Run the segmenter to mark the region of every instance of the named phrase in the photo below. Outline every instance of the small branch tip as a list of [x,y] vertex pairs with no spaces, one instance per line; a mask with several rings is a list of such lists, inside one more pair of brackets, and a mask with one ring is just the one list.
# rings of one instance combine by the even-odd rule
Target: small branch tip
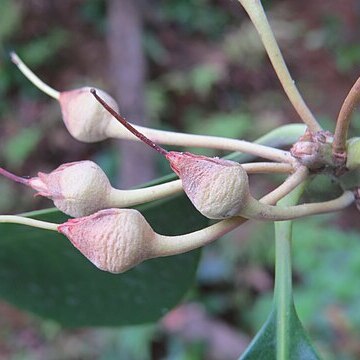
[[90,88],[90,92],[105,109],[117,120],[135,136],[137,137],[143,142],[155,150],[159,153],[164,156],[169,152],[157,144],[156,144],[148,138],[143,134],[141,133],[134,127],[123,117],[112,108],[111,107],[108,103],[99,96],[94,88]]
[[19,57],[18,56],[15,51],[10,51],[9,55],[12,62],[16,65],[18,65],[20,61]]
[[25,185],[29,185],[29,180],[26,178],[20,177],[8,171],[1,167],[0,168],[0,175],[1,175],[9,179],[18,183],[24,184]]

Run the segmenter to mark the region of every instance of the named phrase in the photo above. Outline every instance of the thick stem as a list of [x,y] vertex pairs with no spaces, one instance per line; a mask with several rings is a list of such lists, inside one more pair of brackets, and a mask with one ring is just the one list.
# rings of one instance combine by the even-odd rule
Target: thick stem
[[239,0],[249,16],[260,36],[271,62],[276,73],[290,101],[300,117],[313,133],[322,130],[320,126],[304,101],[295,84],[289,72],[278,45],[268,21],[260,0]]
[[181,180],[176,180],[169,182],[144,188],[131,190],[121,190],[112,188],[112,189],[109,195],[107,204],[109,208],[112,207],[128,207],[152,201],[157,200],[163,198],[167,196],[173,195],[182,191],[182,184]]
[[275,206],[271,206],[264,204],[250,196],[246,207],[240,215],[248,218],[262,220],[267,220],[278,221],[289,220],[311,215],[326,213],[337,211],[345,208],[354,202],[355,197],[352,191],[345,191],[341,196],[333,200],[317,203],[304,204],[293,206],[283,207]]
[[221,221],[213,225],[197,231],[183,235],[175,236],[168,236],[157,234],[153,242],[151,251],[152,257],[169,256],[184,253],[206,245],[210,243],[234,229],[241,225],[243,223],[247,221],[247,219],[240,217],[236,217]]
[[[167,151],[155,143],[168,144],[186,146],[191,146],[224,149],[222,150],[240,151],[276,161],[292,162],[294,160],[289,153],[284,151],[245,141],[232,139],[214,137],[210,136],[200,136],[174,133],[172,132],[148,129],[140,126],[135,126],[128,122],[102,99],[97,94],[95,88],[90,91],[106,110],[117,120],[115,129],[113,121],[107,129],[107,135],[110,137],[117,137],[134,140],[134,137],[150,146],[162,155],[166,155]],[[119,129],[118,123],[128,129],[129,133],[124,133],[123,129]],[[184,138],[188,140],[184,144]]]
[[280,173],[289,173],[293,171],[293,167],[289,164],[285,163],[260,162],[259,162],[255,162],[257,163],[249,163],[241,164],[241,165],[247,173],[252,174],[259,174]]
[[[137,126],[133,126],[138,130],[157,143],[167,145],[192,147],[201,148],[208,148],[231,151],[236,151],[254,155],[254,156],[280,162],[286,162],[290,163],[294,161],[294,159],[289,152],[277,149],[267,146],[242,140],[233,139],[211,136],[198,135],[182,133],[178,133],[167,131],[159,130]],[[113,121],[107,129],[107,134],[109,137],[133,140],[137,140],[139,139],[129,132],[124,132],[119,123]]]
[[[292,221],[275,222],[275,250],[276,254],[275,273],[275,281],[274,298],[276,310],[277,324],[276,330],[277,340],[277,347],[276,351],[278,360],[286,360],[290,358],[290,348],[289,344],[290,322],[291,307],[293,306],[292,285],[291,245],[291,239]],[[278,206],[284,206],[286,207],[294,205],[297,203],[303,191],[304,186],[300,186],[294,191],[278,202]]]
[[273,203],[277,201],[273,199],[281,199],[293,190],[307,178],[308,174],[308,169],[304,166],[300,166],[296,171],[296,172],[291,175],[279,186],[271,192],[264,196],[261,201],[263,203]]
[[[178,193],[182,191],[182,184],[181,180],[175,180],[166,183],[133,190],[123,190],[112,188],[108,197],[107,206],[109,207],[128,207],[160,199]],[[267,173],[289,173],[292,169],[291,165],[279,163],[269,163],[265,162],[263,163],[249,163],[241,164],[245,171],[250,174]]]
[[[255,144],[265,145],[269,147],[278,148],[294,144],[305,132],[307,128],[305,124],[298,123],[300,124],[289,124],[281,126],[272,130],[254,141]],[[250,161],[254,160],[254,156],[247,154],[239,152],[234,152],[224,157],[224,159],[232,160],[236,160],[242,162]]]
[[[157,234],[152,245],[151,253],[155,256],[168,256],[187,252],[210,243],[233,230],[248,220],[248,219],[239,216],[224,220],[208,227],[192,233],[178,236],[166,236]],[[274,204],[282,198],[276,196],[281,196],[280,192],[269,198],[270,197],[259,199],[265,204],[269,205]]]
[[37,220],[25,217],[12,215],[0,215],[0,223],[11,223],[20,224],[28,226],[35,227],[47,230],[56,231],[58,231],[58,224]]
[[24,63],[15,52],[11,52],[10,55],[12,61],[29,81],[32,83],[42,91],[51,97],[57,100],[59,100],[60,96],[60,92],[54,89],[45,83],[27,67]]
[[[123,190],[112,188],[108,198],[108,202],[107,203],[108,207],[127,207],[137,205],[139,204],[156,200],[178,193],[183,190],[181,180],[175,180],[166,183],[133,190]],[[245,164],[241,164],[245,171],[250,174],[267,173],[288,173],[293,169],[289,164],[273,163],[247,163]]]
[[347,135],[351,119],[351,115],[356,107],[360,102],[360,77],[359,77],[349,92],[347,96],[344,101],[338,116],[334,136],[333,144],[332,144],[334,156],[340,155],[340,156],[344,154],[346,150],[346,145]]

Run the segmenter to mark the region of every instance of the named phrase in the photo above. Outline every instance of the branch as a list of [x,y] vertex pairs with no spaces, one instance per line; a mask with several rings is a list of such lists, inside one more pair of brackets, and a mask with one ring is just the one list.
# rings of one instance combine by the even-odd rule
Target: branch
[[360,102],[360,77],[359,77],[349,92],[343,103],[337,119],[336,127],[334,135],[333,146],[333,155],[336,157],[342,157],[346,150],[346,145],[347,135],[351,119],[351,115],[355,108]]
[[271,62],[276,73],[281,83],[286,94],[300,117],[313,133],[322,130],[321,126],[318,123],[308,107],[307,106],[298,90],[289,72],[278,45],[268,21],[260,0],[239,0],[249,16],[260,36]]

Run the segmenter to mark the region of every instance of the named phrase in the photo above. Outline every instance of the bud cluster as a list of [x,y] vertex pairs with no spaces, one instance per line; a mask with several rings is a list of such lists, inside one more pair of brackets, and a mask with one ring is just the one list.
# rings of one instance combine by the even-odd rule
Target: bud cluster
[[[33,188],[40,195],[50,198],[59,210],[75,218],[61,224],[38,225],[64,234],[79,251],[101,270],[117,273],[125,271],[148,258],[181,253],[206,244],[244,222],[244,217],[265,220],[285,220],[307,215],[338,210],[355,201],[352,192],[345,192],[340,198],[325,202],[285,207],[273,206],[276,202],[305,180],[308,174],[306,166],[301,166],[289,152],[240,140],[166,132],[133,126],[119,114],[117,102],[102,90],[86,87],[69,91],[59,92],[45,84],[32,73],[16,54],[12,54],[12,60],[27,77],[41,89],[59,102],[64,122],[70,134],[79,141],[96,142],[112,137],[125,138],[142,141],[167,159],[171,168],[178,175],[179,180],[142,189],[132,190],[121,190],[113,188],[103,170],[92,161],[86,160],[64,164],[48,174],[39,172],[37,177],[21,178],[0,167],[0,175]],[[198,211],[210,219],[227,219],[205,229],[178,237],[169,237],[155,233],[139,211],[124,208],[170,195],[183,190]],[[186,152],[167,151],[157,143],[204,146],[243,152],[272,161],[243,164],[233,161],[207,157]],[[248,174],[252,172],[270,173],[275,172],[291,174],[279,187],[259,201],[251,195]],[[17,222],[26,222],[17,218]]]

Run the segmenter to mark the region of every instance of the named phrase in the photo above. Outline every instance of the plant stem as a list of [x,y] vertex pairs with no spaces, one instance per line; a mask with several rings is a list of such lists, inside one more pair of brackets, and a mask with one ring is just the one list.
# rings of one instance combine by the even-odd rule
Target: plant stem
[[[277,148],[281,148],[285,146],[292,145],[304,134],[307,128],[305,124],[299,123],[297,124],[289,124],[281,126],[272,130],[254,141],[255,144],[265,145],[269,147]],[[239,152],[234,152],[224,157],[224,159],[241,161],[239,162],[251,161],[255,158],[253,157],[255,156]]]
[[59,224],[51,223],[20,216],[12,215],[0,215],[0,223],[13,223],[25,225],[33,227],[35,227],[47,230],[58,231],[57,229]]
[[1,175],[15,182],[23,184],[29,186],[29,180],[25,178],[21,177],[18,176],[8,171],[1,167],[0,168],[0,175]]
[[[272,147],[281,146],[291,144],[304,132],[300,124],[291,124],[277,128],[258,140],[258,142],[252,143],[245,141],[218,137],[197,135],[158,130],[139,126],[133,126],[138,130],[157,143],[161,144],[179,146],[187,146],[203,148],[210,148],[233,151],[243,152],[275,161],[282,161],[290,163],[294,161],[289,152],[276,149]],[[13,51],[10,55],[13,62],[19,69],[34,85],[47,94],[59,101],[60,93],[46,84],[35,75]],[[124,129],[119,123],[114,121],[110,125],[107,129],[107,136],[112,137],[133,140],[140,140]],[[268,144],[272,146],[265,146],[260,144]]]
[[[90,89],[91,92],[99,102],[113,117],[117,121],[110,123],[106,130],[106,136],[111,137],[141,141],[153,148],[162,155],[166,155],[167,151],[156,144],[165,144],[211,148],[216,148],[224,150],[236,151],[240,151],[276,161],[285,162],[293,162],[294,160],[289,152],[241,140],[232,139],[209,136],[200,136],[188,134],[176,133],[167,131],[155,130],[134,125],[130,123],[126,120],[118,113],[97,94],[95,89]],[[124,127],[128,130],[124,132]]]
[[29,81],[31,82],[42,91],[51,97],[57,100],[59,100],[60,96],[60,92],[54,89],[45,83],[36,75],[31,71],[19,57],[15,52],[11,52],[10,55],[12,61]]
[[[212,136],[207,136],[173,132],[153,129],[134,125],[136,129],[144,134],[154,142],[160,144],[177,146],[181,146],[201,148],[208,148],[231,151],[236,151],[254,155],[258,157],[268,159],[273,161],[290,163],[294,161],[294,159],[288,151],[280,150],[267,146],[242,140]],[[107,130],[107,134],[109,137],[140,141],[139,139],[129,132],[127,132],[121,127],[119,123],[111,122]]]
[[[183,189],[181,180],[175,180],[161,184],[133,190],[124,190],[112,188],[108,198],[107,207],[127,207],[136,205],[160,199],[181,192]],[[274,173],[288,173],[293,170],[291,165],[282,163],[261,162],[257,163],[246,163],[241,165],[247,173],[252,174],[267,173],[265,174]]]
[[296,172],[291,175],[279,186],[271,192],[264,196],[261,201],[263,203],[274,203],[278,200],[273,199],[281,199],[297,187],[301,183],[307,178],[308,174],[308,169],[304,166],[300,166],[296,171]]
[[293,168],[290,164],[284,163],[262,162],[256,162],[252,163],[248,163],[242,164],[241,165],[247,173],[252,174],[259,174],[280,173],[288,173],[292,172]]
[[250,196],[246,207],[240,215],[252,219],[278,221],[289,220],[311,215],[326,213],[341,210],[353,203],[355,199],[355,196],[352,191],[345,191],[341,196],[333,200],[316,203],[309,203],[293,206],[288,206],[284,207],[274,206],[264,204]]
[[291,77],[278,45],[268,21],[260,0],[239,0],[249,16],[260,36],[271,62],[276,73],[290,101],[300,117],[313,133],[322,130],[320,126],[304,101],[296,86],[294,81]]
[[355,108],[360,102],[360,76],[352,87],[344,101],[340,110],[337,120],[333,143],[332,146],[334,155],[339,154],[344,154],[346,150],[346,145],[347,135],[351,119],[351,115]]
[[[183,235],[175,236],[166,236],[157,234],[154,241],[152,251],[153,254],[158,254],[155,256],[167,256],[184,253],[205,245],[210,243],[233,230],[249,220],[241,216],[219,221],[218,223],[197,231]],[[270,197],[263,197],[260,201],[269,205],[274,204],[281,199],[282,193],[274,191],[274,195]]]
[[[290,326],[290,321],[291,307],[293,306],[292,283],[291,241],[292,231],[292,221],[285,221],[283,222],[275,222],[275,251],[276,255],[275,270],[275,283],[274,298],[276,310],[277,323],[276,332],[277,336],[276,341],[277,346],[276,350],[277,355],[276,360],[286,360],[290,359],[290,346],[289,342]],[[278,206],[290,206],[297,203],[304,189],[304,186],[300,186],[278,202]]]

